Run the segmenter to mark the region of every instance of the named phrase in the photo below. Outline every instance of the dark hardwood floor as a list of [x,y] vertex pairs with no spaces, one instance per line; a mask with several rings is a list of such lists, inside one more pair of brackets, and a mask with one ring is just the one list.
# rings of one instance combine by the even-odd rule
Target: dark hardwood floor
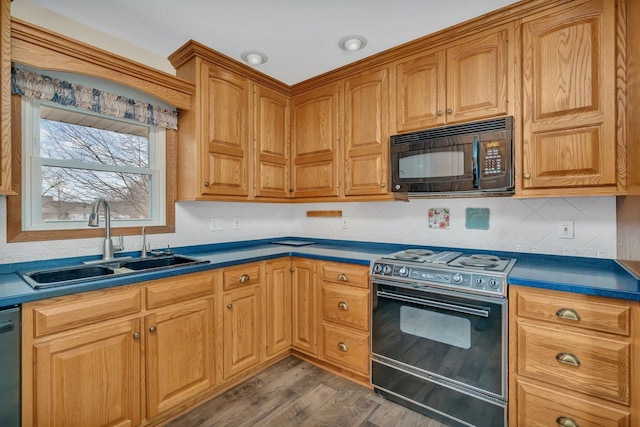
[[214,426],[359,426],[375,427],[398,426],[444,427],[446,425],[380,397],[371,390],[292,356],[290,356],[223,394],[205,403],[167,424],[171,427]]

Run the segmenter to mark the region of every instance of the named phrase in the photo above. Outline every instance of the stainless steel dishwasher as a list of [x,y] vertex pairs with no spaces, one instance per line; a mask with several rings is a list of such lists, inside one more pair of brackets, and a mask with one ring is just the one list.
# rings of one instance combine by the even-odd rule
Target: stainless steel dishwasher
[[7,427],[20,427],[20,421],[20,311],[20,307],[11,307],[13,308],[0,309],[0,397],[0,426]]

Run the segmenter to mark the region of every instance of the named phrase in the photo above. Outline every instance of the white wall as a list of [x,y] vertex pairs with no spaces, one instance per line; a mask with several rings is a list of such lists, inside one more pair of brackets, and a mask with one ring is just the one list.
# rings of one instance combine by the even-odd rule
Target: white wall
[[[154,248],[183,246],[289,236],[378,242],[403,243],[410,245],[443,246],[472,249],[477,248],[521,252],[608,258],[616,258],[615,197],[587,197],[580,198],[519,199],[507,198],[435,199],[404,202],[387,202],[312,204],[273,204],[206,202],[183,202],[176,205],[176,234],[149,235],[146,240]],[[100,254],[101,238],[6,244],[6,197],[0,197],[0,217],[2,221],[0,232],[0,264],[45,259]],[[467,207],[490,208],[489,230],[469,230],[465,228],[465,211]],[[429,229],[427,219],[429,208],[450,208],[450,229]],[[306,217],[306,210],[341,210],[349,220],[349,228],[343,230],[341,218]],[[558,238],[558,223],[562,220],[574,220],[576,238],[568,240]],[[140,236],[126,236],[125,241],[126,250],[140,250]],[[211,218],[220,218],[223,230],[209,231]],[[232,229],[233,218],[238,218],[240,229]]]
[[[176,234],[147,236],[152,248],[190,245],[287,236],[404,243],[416,245],[445,246],[608,258],[616,258],[616,210],[614,197],[586,197],[580,198],[517,199],[509,198],[433,199],[406,202],[346,203],[320,204],[276,204],[199,202],[179,203],[176,208]],[[26,0],[17,0],[12,3],[12,14],[19,19],[25,20],[167,72],[174,73],[167,59],[138,48],[126,41],[113,38],[69,19],[33,5]],[[33,260],[99,254],[101,250],[101,239],[90,239],[6,244],[6,197],[0,197],[0,264]],[[490,208],[490,230],[466,230],[465,225],[465,211],[467,207]],[[442,230],[429,229],[427,219],[428,208],[449,208],[451,213],[450,229]],[[306,210],[341,210],[349,219],[349,228],[343,229],[339,218],[306,217]],[[558,224],[560,220],[575,220],[575,238],[570,240],[558,239]],[[127,250],[140,249],[140,236],[129,236],[124,239]],[[210,218],[221,218],[223,227],[221,231],[209,231]],[[240,229],[236,230],[231,227],[234,216],[239,219]]]

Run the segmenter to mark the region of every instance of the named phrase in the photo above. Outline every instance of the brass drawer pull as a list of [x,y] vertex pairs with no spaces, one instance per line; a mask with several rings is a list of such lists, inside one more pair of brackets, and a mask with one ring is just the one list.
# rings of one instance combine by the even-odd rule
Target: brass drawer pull
[[339,342],[338,345],[338,349],[343,352],[347,352],[348,351],[348,347],[346,343],[342,342]]
[[239,282],[241,283],[245,283],[249,281],[250,281],[250,276],[248,274],[244,274],[239,278]]
[[232,304],[227,304],[226,308],[227,307],[230,311],[233,307],[233,305]]
[[570,353],[560,353],[556,356],[556,360],[560,363],[577,367],[579,367],[581,363],[578,357]]
[[574,420],[572,418],[561,416],[556,419],[556,422],[558,426],[563,427],[580,427],[578,423]]
[[340,281],[347,281],[349,280],[347,275],[343,273],[339,273],[341,274],[338,274],[337,279]]
[[556,312],[556,316],[561,319],[576,321],[580,321],[581,317],[577,311],[573,309],[567,308],[561,308]]
[[347,311],[349,308],[346,302],[341,302],[343,301],[339,302],[338,307],[340,310]]

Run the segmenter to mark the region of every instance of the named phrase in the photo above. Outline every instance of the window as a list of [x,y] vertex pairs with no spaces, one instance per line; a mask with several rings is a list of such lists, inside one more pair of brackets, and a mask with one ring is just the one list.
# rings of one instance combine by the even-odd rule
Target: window
[[25,231],[74,229],[86,227],[92,202],[99,197],[104,197],[110,204],[112,227],[147,226],[166,225],[165,128],[146,125],[124,119],[120,119],[30,98],[22,97],[23,133],[22,226]]

